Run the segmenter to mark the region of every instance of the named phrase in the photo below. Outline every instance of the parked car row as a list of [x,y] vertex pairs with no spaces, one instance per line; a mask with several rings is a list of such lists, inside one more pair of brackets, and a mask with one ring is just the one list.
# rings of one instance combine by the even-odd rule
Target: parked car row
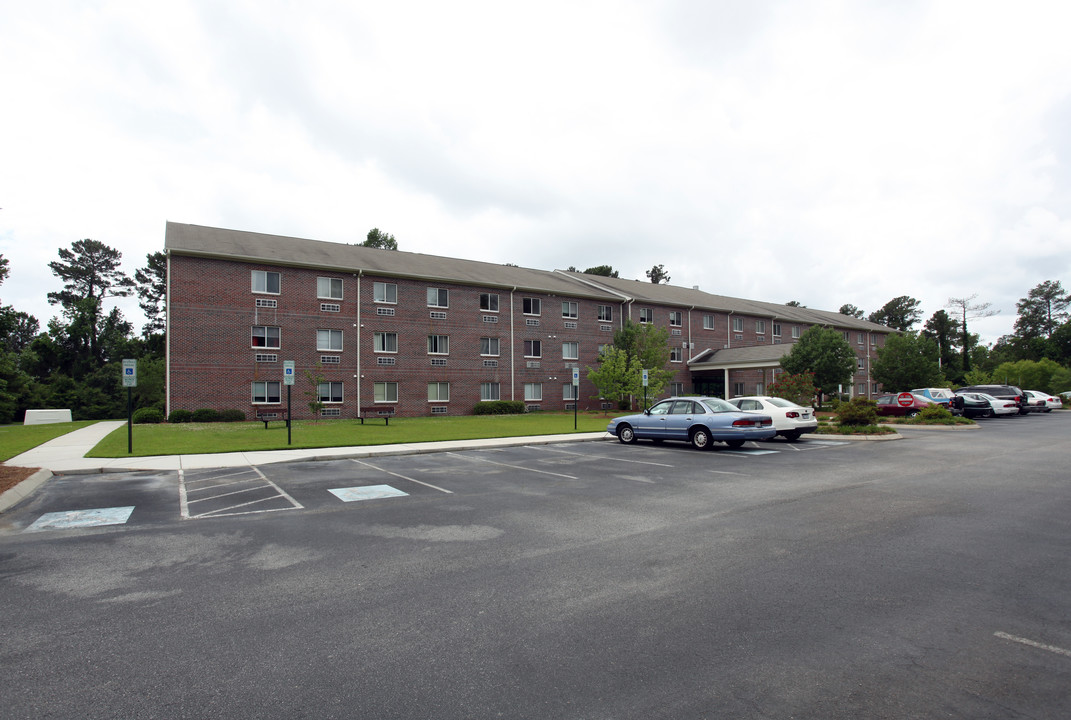
[[736,398],[730,401],[708,397],[673,397],[659,402],[641,413],[613,418],[606,429],[623,443],[632,443],[639,439],[685,441],[699,449],[706,449],[714,441],[726,443],[730,448],[738,448],[749,440],[765,440],[780,435],[791,441],[797,440],[802,434],[816,431],[817,423],[813,410],[779,398],[755,396]]
[[1029,412],[1047,412],[1062,407],[1061,399],[1036,391],[1024,391],[1016,386],[1004,385],[975,385],[961,388],[954,392],[947,388],[921,388],[902,393],[885,395],[876,399],[879,415],[913,417],[929,404],[940,404],[955,414],[967,417],[991,417],[1003,415],[1025,414]]

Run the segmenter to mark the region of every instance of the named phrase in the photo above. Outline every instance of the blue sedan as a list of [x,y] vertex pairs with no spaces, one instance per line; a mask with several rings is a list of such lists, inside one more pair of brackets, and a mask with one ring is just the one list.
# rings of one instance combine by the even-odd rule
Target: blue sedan
[[708,449],[713,441],[725,442],[732,448],[740,448],[747,440],[762,440],[774,437],[776,433],[771,416],[744,412],[719,398],[698,397],[694,398],[671,398],[661,401],[642,413],[614,418],[607,427],[607,432],[617,437],[623,443],[632,443],[639,439],[688,441],[697,449]]

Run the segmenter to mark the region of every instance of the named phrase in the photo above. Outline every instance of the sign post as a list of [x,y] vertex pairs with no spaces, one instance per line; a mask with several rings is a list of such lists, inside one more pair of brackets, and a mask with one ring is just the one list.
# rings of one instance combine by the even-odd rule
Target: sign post
[[287,389],[287,417],[286,422],[288,438],[288,446],[291,445],[292,439],[291,422],[292,424],[291,392],[295,377],[295,362],[291,360],[284,361],[284,383]]
[[577,431],[577,417],[579,400],[580,368],[572,368],[572,381],[574,401],[574,431]]
[[644,410],[646,410],[648,405],[647,396],[647,390],[649,383],[649,373],[648,369],[642,369],[642,385],[644,389]]
[[137,362],[133,359],[124,359],[122,362],[122,376],[123,386],[127,388],[128,433],[128,454],[132,454],[132,389],[137,386]]
[[902,392],[897,395],[897,402],[900,407],[909,407],[913,404],[914,400],[912,394],[907,392]]

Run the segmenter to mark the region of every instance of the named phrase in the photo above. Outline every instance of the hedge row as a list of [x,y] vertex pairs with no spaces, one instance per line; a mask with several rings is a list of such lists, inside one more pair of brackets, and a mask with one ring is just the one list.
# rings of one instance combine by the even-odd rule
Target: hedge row
[[[199,409],[193,412],[186,410],[174,410],[166,419],[168,423],[181,423],[196,422],[200,423],[213,422],[242,422],[246,420],[246,415],[242,410],[234,409],[219,411],[212,409]],[[152,424],[164,422],[165,418],[160,410],[153,408],[141,408],[133,413],[132,421],[136,424]]]
[[522,414],[526,412],[526,404],[522,401],[493,401],[489,402],[482,402],[474,407],[473,415],[493,415],[516,414]]

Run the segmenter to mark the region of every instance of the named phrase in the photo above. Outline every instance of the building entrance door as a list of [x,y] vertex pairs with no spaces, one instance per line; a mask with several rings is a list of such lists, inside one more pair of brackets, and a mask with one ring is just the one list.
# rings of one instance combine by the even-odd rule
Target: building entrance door
[[693,377],[693,393],[704,396],[725,398],[725,384],[723,375],[707,377]]

